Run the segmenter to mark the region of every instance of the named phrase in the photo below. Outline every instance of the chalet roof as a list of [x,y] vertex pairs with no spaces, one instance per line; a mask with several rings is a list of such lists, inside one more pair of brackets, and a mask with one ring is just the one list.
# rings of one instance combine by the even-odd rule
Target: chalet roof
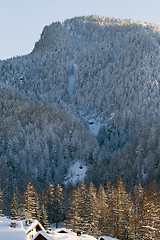
[[[27,234],[34,228],[37,226],[41,229],[39,230],[45,231],[45,230],[41,224],[36,220],[29,220],[31,219],[27,220],[23,220],[22,223],[23,221],[23,226],[26,233]],[[29,223],[27,226],[26,223],[28,221]]]
[[[37,232],[32,239],[33,240],[95,240],[97,239],[93,237],[88,235],[83,235],[82,233],[81,237],[78,237],[77,234],[69,230],[70,229],[60,228],[52,230],[51,234],[47,234],[42,226],[37,220],[33,220],[28,222],[27,227],[26,225],[26,220],[18,221],[14,221],[13,226],[16,224],[16,228],[12,227],[11,226],[11,222],[13,222],[12,220],[7,218],[8,217],[0,217],[0,239],[7,240],[28,240],[32,236],[32,232],[30,232],[31,230],[36,228],[37,225],[40,231],[42,228],[42,231]],[[107,240],[109,239],[104,239]]]
[[[10,240],[26,240],[27,238],[27,234],[38,225],[39,229],[45,231],[45,230],[41,224],[36,220],[31,220],[29,224],[26,227],[26,220],[18,221],[14,220],[13,222],[12,220],[7,218],[8,217],[0,217],[0,235],[1,239]],[[15,227],[11,227],[11,223],[14,223],[13,226],[15,225]]]
[[39,231],[32,239],[33,240],[53,240],[55,239],[51,236],[47,234],[45,234],[47,233],[43,231]]
[[97,239],[100,240],[119,240],[117,238],[113,238],[108,236],[101,236]]

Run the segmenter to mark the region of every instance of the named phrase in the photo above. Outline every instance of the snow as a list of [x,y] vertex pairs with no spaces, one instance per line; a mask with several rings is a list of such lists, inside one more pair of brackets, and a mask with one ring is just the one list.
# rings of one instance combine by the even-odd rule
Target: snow
[[[13,222],[12,220],[7,218],[8,217],[0,217],[0,240],[29,240],[31,239],[33,240],[40,234],[46,238],[48,240],[96,240],[96,238],[92,236],[83,234],[81,236],[77,236],[77,234],[68,229],[64,228],[62,228],[52,229],[51,233],[49,234],[48,235],[42,226],[42,231],[40,231],[34,234],[32,239],[31,237],[32,236],[27,235],[28,231],[31,231],[38,223],[41,227],[41,224],[36,220],[32,220],[32,222],[29,226],[25,226],[25,220],[21,221],[14,221],[16,224],[16,228],[11,227],[11,222]],[[104,240],[117,240],[117,239],[106,236],[102,236],[103,239],[104,237]],[[61,233],[59,232],[63,230],[63,231],[67,233]],[[100,236],[98,240],[100,240],[101,237]]]
[[35,240],[38,235],[40,234],[45,237],[45,239],[49,240],[53,240],[54,238],[53,239],[52,235],[48,235],[45,231],[41,231],[37,233],[31,240]]
[[93,119],[95,118],[90,118],[88,121],[88,125],[91,132],[92,132],[96,137],[101,126],[102,125],[100,121]]
[[73,93],[73,91],[75,80],[76,75],[78,71],[78,65],[74,63],[74,70],[73,74],[69,77],[68,88],[68,92],[71,97]]
[[99,130],[102,125],[102,119],[99,115],[98,117],[93,115],[91,115],[83,116],[85,115],[81,112],[83,111],[77,111],[78,114],[82,120],[86,123],[89,128],[90,131],[96,136],[97,136]]
[[88,235],[84,235],[82,234],[81,236],[77,236],[77,234],[73,232],[68,229],[64,229],[64,228],[62,229],[68,233],[59,233],[59,231],[63,230],[61,229],[56,229],[56,230],[52,232],[52,235],[53,239],[58,240],[96,240],[96,238],[92,236]]
[[83,166],[78,160],[74,165],[70,166],[69,170],[68,168],[68,173],[66,177],[65,178],[65,182],[63,183],[67,184],[69,183],[76,184],[77,182],[81,182],[85,177],[87,170],[87,166]]
[[27,238],[26,232],[25,231],[23,227],[23,223],[21,222],[16,221],[17,225],[17,227],[15,228],[11,227],[11,220],[6,218],[7,217],[1,217],[0,220],[0,240],[18,240],[18,239],[22,240],[26,240]]
[[102,236],[97,239],[100,240],[102,238],[105,240],[119,240],[117,238],[113,238],[108,236]]
[[[41,229],[45,231],[45,230],[40,223],[36,220],[32,220],[32,222],[27,226],[25,225],[25,221],[27,220],[17,221],[16,220],[12,221],[13,220],[6,218],[8,217],[0,217],[0,240],[27,240],[31,239],[31,236],[33,236],[37,233],[35,228],[37,225],[38,224],[41,228]],[[14,222],[16,225],[16,227],[11,227],[11,222]]]

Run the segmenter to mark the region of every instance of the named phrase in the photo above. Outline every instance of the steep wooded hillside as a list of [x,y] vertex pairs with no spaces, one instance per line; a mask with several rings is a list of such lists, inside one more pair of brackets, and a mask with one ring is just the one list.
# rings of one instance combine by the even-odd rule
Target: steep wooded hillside
[[[156,180],[160,186],[159,177],[160,163],[159,158],[160,146],[159,123],[160,113],[159,108],[160,90],[159,86],[160,80],[160,31],[159,26],[149,24],[137,23],[127,20],[112,19],[95,16],[88,17],[79,17],[67,20],[63,23],[57,22],[45,27],[31,54],[0,62],[0,83],[6,89],[4,94],[1,87],[1,104],[2,110],[0,132],[1,130],[0,153],[1,164],[6,169],[10,168],[13,172],[13,185],[21,181],[20,175],[25,173],[24,184],[31,178],[42,183],[49,181],[62,183],[70,165],[77,160],[84,164],[89,164],[86,180],[92,180],[96,184],[103,183],[109,177],[114,182],[119,175],[123,177],[129,189],[135,186],[140,180],[145,185],[152,180]],[[1,177],[2,186],[6,186],[3,182],[5,178]],[[92,131],[94,126],[97,131]]]

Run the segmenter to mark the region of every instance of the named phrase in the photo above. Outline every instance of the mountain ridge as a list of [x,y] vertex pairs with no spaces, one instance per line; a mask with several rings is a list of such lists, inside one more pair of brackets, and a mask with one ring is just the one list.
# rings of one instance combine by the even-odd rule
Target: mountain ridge
[[[124,179],[128,189],[133,189],[140,181],[147,186],[151,180],[155,180],[160,188],[159,175],[160,164],[158,159],[160,146],[159,135],[159,113],[160,53],[159,45],[160,41],[160,31],[159,26],[151,24],[136,23],[130,20],[111,19],[94,16],[87,17],[78,17],[64,21],[63,23],[57,22],[45,27],[33,51],[28,55],[11,59],[0,61],[0,84],[5,86],[5,97],[1,94],[1,108],[4,109],[4,103],[9,115],[1,115],[1,124],[0,162],[3,166],[1,170],[12,168],[12,174],[4,178],[4,174],[0,179],[0,183],[4,189],[10,178],[12,183],[8,192],[12,192],[16,185],[20,185],[19,176],[17,178],[17,162],[23,162],[20,173],[25,169],[26,175],[21,187],[22,189],[30,178],[40,186],[50,181],[54,183],[63,183],[69,167],[78,160],[84,165],[89,165],[86,175],[86,181],[93,181],[97,185],[104,182],[108,176],[114,184],[119,174]],[[19,95],[9,103],[10,89],[12,89],[12,95]],[[7,129],[7,124],[13,127]],[[35,168],[31,169],[33,164]]]

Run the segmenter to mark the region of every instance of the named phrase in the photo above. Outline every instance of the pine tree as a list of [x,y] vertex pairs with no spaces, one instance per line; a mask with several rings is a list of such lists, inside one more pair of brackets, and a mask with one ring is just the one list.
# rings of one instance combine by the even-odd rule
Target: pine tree
[[44,204],[42,204],[41,209],[40,223],[41,223],[46,230],[49,228],[49,225],[47,212],[45,208]]
[[64,218],[64,201],[63,188],[58,184],[54,192],[54,220],[56,223],[56,227],[58,227],[58,222],[61,222]]
[[144,190],[140,182],[139,181],[138,187],[134,192],[134,201],[133,199],[134,205],[134,218],[133,216],[134,221],[132,223],[132,228],[134,233],[135,239],[142,239],[143,235],[142,227],[143,225],[143,216],[144,200]]
[[98,189],[97,196],[98,202],[97,207],[99,215],[98,213],[99,220],[98,222],[99,232],[98,230],[99,235],[106,235],[107,231],[107,229],[105,228],[109,227],[108,222],[108,220],[109,214],[108,209],[109,211],[108,206],[107,198],[104,187],[100,184],[99,188]]
[[[106,198],[106,221],[104,220],[102,229],[103,231],[103,235],[112,236],[113,238],[114,234],[114,225],[115,221],[114,216],[114,205],[115,201],[113,195],[114,189],[111,185],[111,182],[108,178],[105,184],[105,193],[101,194],[105,196],[102,198]],[[102,190],[103,192],[103,189]],[[104,200],[103,201],[104,203]]]
[[12,220],[16,220],[19,219],[19,207],[16,195],[16,193],[14,192],[12,201],[11,206],[11,216]]
[[83,232],[87,233],[88,227],[88,218],[87,207],[87,203],[86,205],[88,196],[87,188],[84,181],[83,180],[79,187],[80,194],[79,203],[79,214],[81,221],[79,225],[79,230]]
[[54,187],[52,183],[50,183],[47,187],[45,191],[42,192],[42,198],[41,196],[42,202],[44,205],[48,214],[48,216],[49,222],[53,223],[54,217]]
[[119,177],[117,181],[117,187],[113,188],[112,194],[113,194],[112,196],[114,200],[113,208],[114,222],[114,237],[121,238],[125,237],[126,235],[126,227],[125,229],[126,223],[126,213],[125,213],[127,210],[127,204],[126,202],[128,198],[128,194],[127,194],[124,186],[122,182],[122,179]]
[[134,222],[135,212],[133,200],[130,192],[128,195],[127,193],[127,198],[125,202],[124,216],[125,222],[125,227],[124,238],[129,239],[134,239]]
[[160,213],[159,198],[155,182],[152,182],[147,190],[145,191],[143,201],[143,213],[142,211],[143,217],[142,235],[142,239],[147,240],[149,240],[158,239],[159,235]]
[[89,228],[88,223],[87,203],[87,189],[85,184],[83,180],[82,182],[73,192],[71,197],[70,206],[67,215],[68,222],[68,226],[72,228],[73,231],[76,231],[87,232],[88,228]]
[[2,196],[1,185],[0,188],[0,217],[4,215],[2,213],[3,201]]
[[33,218],[39,220],[40,220],[40,212],[39,199],[38,195],[33,186],[30,181],[27,185],[26,189],[24,193],[23,206],[24,217],[27,218]]
[[72,230],[76,232],[80,230],[80,228],[79,227],[82,221],[82,219],[80,215],[80,188],[79,187],[75,188],[72,192],[70,202],[69,208],[67,212],[67,226],[72,229]]
[[89,184],[88,191],[86,205],[87,216],[86,231],[87,233],[96,237],[99,235],[98,228],[99,230],[99,221],[101,217],[99,211],[97,204],[98,206],[98,204],[96,188],[94,186],[92,182]]

